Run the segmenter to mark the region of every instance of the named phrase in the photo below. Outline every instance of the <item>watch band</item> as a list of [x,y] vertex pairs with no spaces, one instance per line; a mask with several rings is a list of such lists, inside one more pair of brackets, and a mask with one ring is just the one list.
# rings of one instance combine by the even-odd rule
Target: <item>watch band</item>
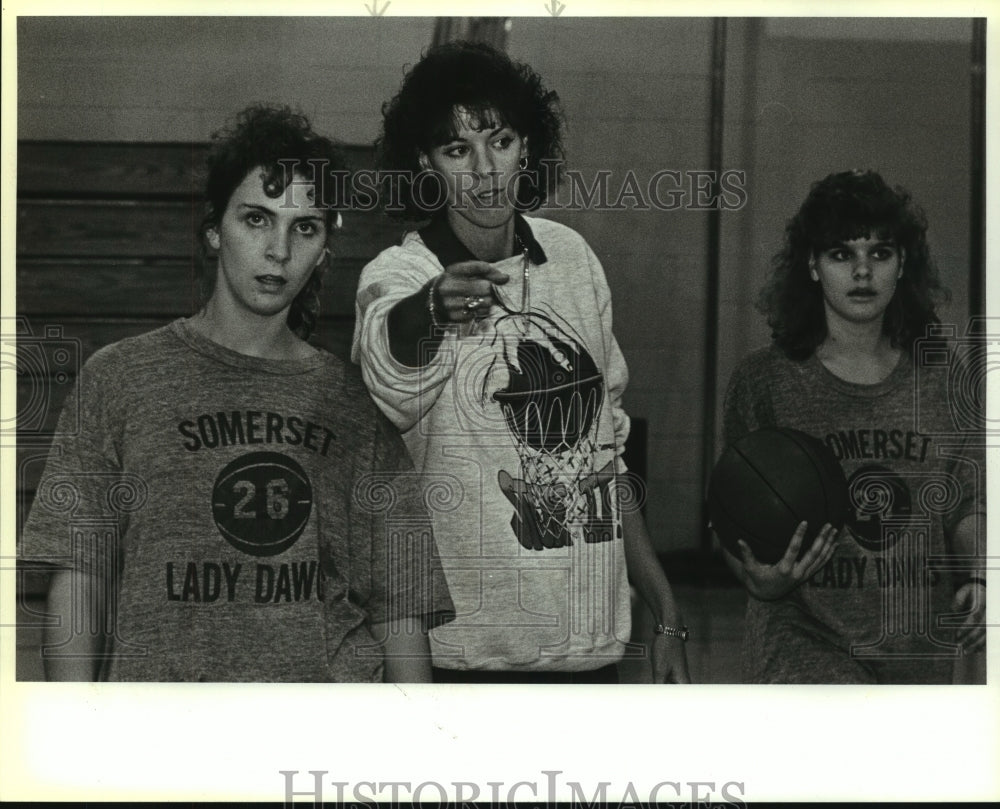
[[689,639],[689,631],[687,627],[683,625],[679,628],[672,627],[661,624],[656,624],[654,631],[655,634],[663,635],[672,637],[676,637],[685,642]]
[[443,272],[433,280],[429,288],[427,304],[427,308],[429,313],[432,326],[437,329],[443,328],[446,325],[439,322],[436,316],[435,296],[439,282],[444,278]]

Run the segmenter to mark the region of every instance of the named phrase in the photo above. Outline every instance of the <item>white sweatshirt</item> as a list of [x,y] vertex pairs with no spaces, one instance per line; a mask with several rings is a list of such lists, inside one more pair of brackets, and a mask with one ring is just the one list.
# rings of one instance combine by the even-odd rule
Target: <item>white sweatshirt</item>
[[630,633],[630,606],[619,506],[639,508],[635,497],[622,496],[625,468],[620,458],[630,423],[620,404],[629,374],[612,330],[610,293],[600,263],[585,241],[571,229],[545,219],[517,217],[516,229],[532,258],[526,272],[521,254],[494,264],[511,278],[497,292],[506,309],[494,304],[489,317],[473,325],[450,328],[433,360],[420,369],[403,366],[390,354],[386,324],[388,311],[455,262],[474,258],[441,218],[376,257],[362,272],[356,303],[357,316],[352,354],[376,403],[401,430],[417,469],[424,474],[435,535],[458,618],[430,632],[434,664],[444,668],[502,670],[589,670],[616,661]]

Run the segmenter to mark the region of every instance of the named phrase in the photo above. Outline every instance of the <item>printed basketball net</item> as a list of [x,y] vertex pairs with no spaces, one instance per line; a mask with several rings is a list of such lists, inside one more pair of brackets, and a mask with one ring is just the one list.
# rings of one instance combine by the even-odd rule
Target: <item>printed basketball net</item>
[[[545,535],[581,521],[586,512],[586,498],[579,485],[582,478],[593,473],[597,447],[593,434],[603,402],[603,376],[585,348],[549,319],[536,313],[512,315],[511,320],[517,319],[516,334],[504,339],[503,359],[508,371],[508,383],[491,397],[500,405],[508,428],[514,436],[528,497]],[[505,331],[502,317],[497,326],[502,338]]]

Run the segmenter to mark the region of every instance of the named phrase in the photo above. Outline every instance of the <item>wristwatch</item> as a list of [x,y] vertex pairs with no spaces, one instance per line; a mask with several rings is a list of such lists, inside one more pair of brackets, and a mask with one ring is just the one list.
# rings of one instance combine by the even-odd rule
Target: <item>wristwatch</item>
[[657,624],[654,628],[653,633],[678,638],[685,642],[689,639],[689,630],[685,625],[678,628]]

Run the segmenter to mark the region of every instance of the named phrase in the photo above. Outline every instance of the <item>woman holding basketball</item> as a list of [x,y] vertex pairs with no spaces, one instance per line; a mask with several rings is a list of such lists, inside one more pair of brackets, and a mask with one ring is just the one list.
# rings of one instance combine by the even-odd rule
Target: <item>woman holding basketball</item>
[[450,495],[434,513],[435,530],[458,618],[430,633],[437,681],[613,682],[630,631],[629,574],[661,625],[652,650],[656,681],[688,681],[682,621],[647,534],[621,457],[630,422],[620,406],[628,371],[612,332],[610,294],[599,260],[579,235],[556,222],[521,215],[538,207],[558,181],[561,162],[561,123],[556,97],[531,69],[484,45],[455,43],[430,50],[408,73],[398,94],[384,106],[379,167],[389,172],[385,209],[411,221],[430,220],[367,265],[360,280],[353,354],[377,403],[402,431],[418,469]]
[[[46,677],[57,680],[202,681],[418,681],[431,676],[425,627],[449,618],[451,610],[424,509],[399,432],[374,408],[355,369],[306,341],[316,324],[320,284],[339,214],[324,193],[318,172],[337,172],[341,165],[334,143],[314,132],[306,119],[284,107],[258,106],[243,110],[232,128],[217,133],[208,162],[205,215],[200,234],[215,266],[211,294],[197,314],[103,348],[88,360],[78,378],[79,429],[59,431],[23,534],[23,554],[58,563],[49,588],[49,612],[61,618],[46,628]],[[390,531],[380,501],[384,487],[393,486],[393,518],[407,524],[407,532]]]
[[928,327],[939,323],[934,304],[941,289],[926,243],[926,221],[905,190],[890,187],[874,172],[849,171],[830,175],[816,184],[786,230],[784,249],[775,257],[774,272],[759,301],[772,329],[773,345],[748,356],[733,373],[725,401],[724,428],[727,444],[760,427],[793,427],[820,439],[840,462],[847,478],[852,510],[839,537],[826,525],[808,551],[797,559],[806,527],[799,526],[784,558],[772,566],[759,562],[745,543],[740,543],[741,558],[725,556],[750,593],[743,653],[744,678],[751,682],[873,683],[950,683],[956,656],[983,648],[985,511],[983,495],[983,447],[974,430],[959,431],[953,424],[947,362],[957,356],[940,337],[927,337]]

